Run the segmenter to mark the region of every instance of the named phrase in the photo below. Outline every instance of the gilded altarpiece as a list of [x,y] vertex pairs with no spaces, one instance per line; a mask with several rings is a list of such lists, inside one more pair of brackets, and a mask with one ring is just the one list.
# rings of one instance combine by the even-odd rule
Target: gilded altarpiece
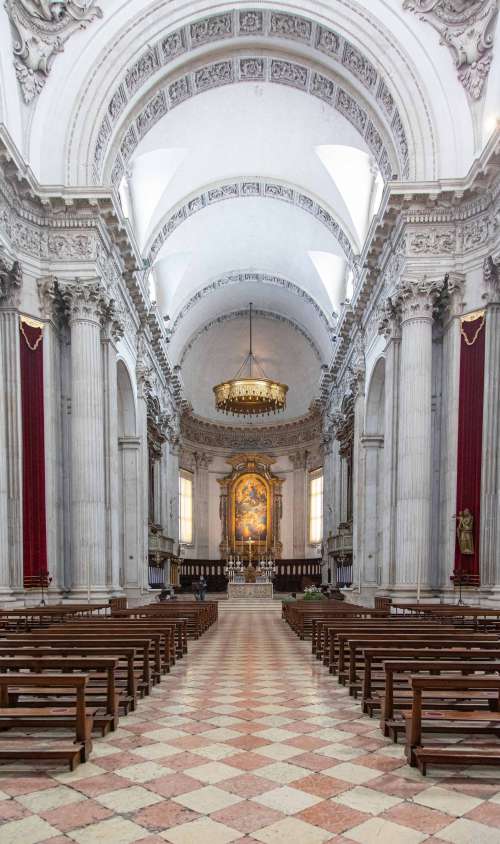
[[221,557],[226,558],[232,555],[237,555],[242,559],[247,560],[251,557],[254,561],[265,555],[271,554],[276,560],[281,557],[282,545],[280,537],[280,531],[282,512],[282,487],[283,481],[272,472],[271,467],[275,460],[271,457],[261,454],[237,454],[227,460],[232,470],[226,477],[217,480],[220,485],[220,512],[222,533],[220,547]]

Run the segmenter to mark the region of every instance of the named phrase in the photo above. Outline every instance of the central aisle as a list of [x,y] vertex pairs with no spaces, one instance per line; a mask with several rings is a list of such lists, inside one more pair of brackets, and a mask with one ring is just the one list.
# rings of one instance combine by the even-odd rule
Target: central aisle
[[92,761],[72,772],[30,780],[0,779],[0,790],[13,796],[0,833],[2,844],[19,841],[124,844],[140,840],[147,844],[223,844],[234,841],[300,844],[355,841],[381,844],[418,844],[422,842],[497,843],[500,820],[500,780],[467,779],[425,778],[405,764],[402,749],[381,738],[377,722],[360,715],[360,708],[311,656],[309,642],[299,642],[274,610],[259,613],[229,612],[221,608],[221,620],[200,640],[190,643],[190,652],[133,715],[122,720],[118,732],[95,741]]

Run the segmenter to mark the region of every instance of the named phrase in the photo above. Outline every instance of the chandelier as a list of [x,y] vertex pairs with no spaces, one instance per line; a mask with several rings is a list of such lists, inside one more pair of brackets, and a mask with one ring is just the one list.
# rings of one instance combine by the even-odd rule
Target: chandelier
[[227,381],[213,387],[216,409],[227,414],[253,416],[280,412],[285,409],[288,386],[272,380],[267,377],[253,352],[252,343],[252,303],[249,303],[249,352],[233,379]]

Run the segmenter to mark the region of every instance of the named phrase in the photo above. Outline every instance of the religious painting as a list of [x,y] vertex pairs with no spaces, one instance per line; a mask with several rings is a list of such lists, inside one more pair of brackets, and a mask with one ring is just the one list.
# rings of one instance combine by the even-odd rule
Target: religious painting
[[235,541],[240,542],[246,542],[250,539],[257,542],[263,542],[267,541],[268,517],[268,496],[266,484],[256,475],[244,475],[239,481],[235,490]]

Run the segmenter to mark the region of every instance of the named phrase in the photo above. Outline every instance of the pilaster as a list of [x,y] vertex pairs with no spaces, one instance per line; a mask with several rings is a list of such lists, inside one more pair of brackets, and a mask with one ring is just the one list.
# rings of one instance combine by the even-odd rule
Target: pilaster
[[194,456],[196,471],[195,477],[196,481],[194,493],[195,499],[195,510],[196,514],[195,525],[196,548],[198,559],[209,559],[209,477],[208,468],[212,459],[205,452],[195,452]]
[[104,447],[105,516],[106,552],[106,581],[112,594],[121,593],[120,580],[119,490],[118,416],[117,371],[117,345],[123,334],[123,323],[114,303],[110,302],[104,310],[101,317],[102,330],[101,335],[103,383]]
[[307,478],[308,450],[302,449],[289,456],[293,467],[293,557],[299,559],[304,559],[306,555],[305,551],[306,547],[307,523]]
[[382,499],[383,505],[382,520],[383,538],[381,556],[381,586],[385,592],[395,582],[396,572],[396,548],[398,437],[401,335],[400,316],[390,299],[386,302],[378,331],[386,338],[385,361],[385,377],[384,394],[385,398],[384,419],[384,439]]
[[23,536],[22,513],[22,448],[19,319],[18,309],[22,278],[21,266],[15,261],[10,267],[4,258],[0,255],[0,381],[1,385],[0,410],[0,600],[7,601],[15,599],[15,593],[23,590]]

